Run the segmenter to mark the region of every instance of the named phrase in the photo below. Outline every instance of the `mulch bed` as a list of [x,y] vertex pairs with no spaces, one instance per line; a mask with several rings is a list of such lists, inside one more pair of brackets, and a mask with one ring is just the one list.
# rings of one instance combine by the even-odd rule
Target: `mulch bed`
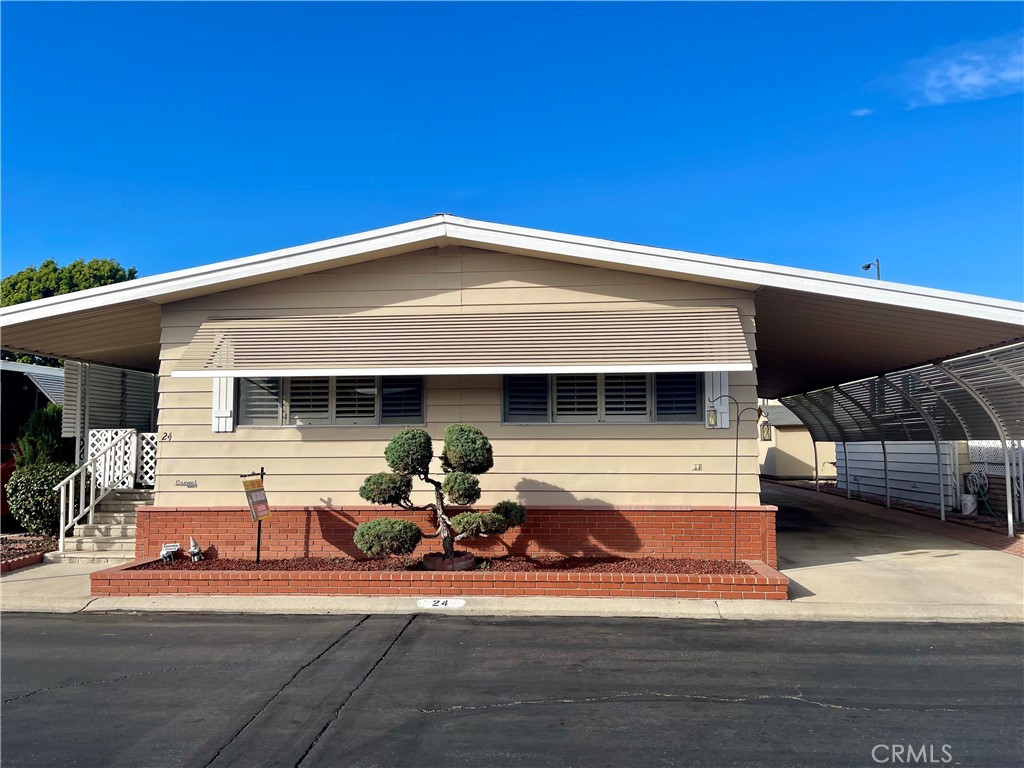
[[[757,575],[746,563],[719,560],[603,557],[528,557],[509,556],[478,560],[477,571],[518,572],[539,571],[648,573]],[[205,560],[194,563],[186,559],[177,559],[168,564],[160,561],[138,566],[135,570],[239,571],[423,571],[420,559],[396,557],[372,560],[355,560],[347,558],[298,558],[274,560],[260,560],[226,558]]]
[[17,535],[5,535],[0,538],[0,561],[7,562],[29,554],[42,553],[54,551],[58,548],[58,542],[56,537],[30,534],[21,534]]

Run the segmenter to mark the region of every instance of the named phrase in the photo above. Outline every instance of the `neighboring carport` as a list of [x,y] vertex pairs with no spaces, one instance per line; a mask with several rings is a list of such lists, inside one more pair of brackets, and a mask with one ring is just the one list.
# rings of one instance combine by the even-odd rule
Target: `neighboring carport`
[[[931,440],[935,445],[938,471],[940,516],[945,519],[941,441],[998,440],[1003,449],[1005,475],[1007,479],[1006,512],[1008,535],[1014,536],[1014,523],[1023,521],[1019,443],[1024,436],[1024,342],[1003,347],[781,398],[782,402],[805,424],[815,442],[877,442],[881,444],[885,484],[886,506],[890,506],[889,489],[889,468],[886,445],[893,442]],[[847,477],[846,488],[850,497],[850,484]]]

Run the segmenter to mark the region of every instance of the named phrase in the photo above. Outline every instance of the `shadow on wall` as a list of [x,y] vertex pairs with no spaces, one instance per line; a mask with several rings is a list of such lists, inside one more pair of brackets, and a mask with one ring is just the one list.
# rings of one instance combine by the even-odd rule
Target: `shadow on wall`
[[[357,523],[351,515],[333,506],[332,498],[320,499],[324,507],[306,508],[305,513],[303,548],[303,556],[331,556],[332,552],[324,551],[324,547],[332,548],[354,559],[364,559],[365,555],[354,545],[354,534]],[[315,513],[321,536],[316,551],[311,552],[311,538],[312,520]]]
[[[523,478],[515,485],[519,501],[527,507],[527,521],[514,541],[504,543],[510,554],[523,555],[531,544],[566,556],[583,554],[594,556],[603,553],[610,556],[639,552],[644,547],[631,522],[611,505],[597,498],[579,498],[569,490],[541,481],[529,478]],[[592,524],[595,517],[600,519],[600,525]],[[551,507],[571,507],[545,511]]]

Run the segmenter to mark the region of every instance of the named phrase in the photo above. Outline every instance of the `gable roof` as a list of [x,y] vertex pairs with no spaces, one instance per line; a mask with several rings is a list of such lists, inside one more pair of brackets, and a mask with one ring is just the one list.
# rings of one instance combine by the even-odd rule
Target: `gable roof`
[[[1004,344],[1021,338],[1024,304],[863,278],[503,225],[440,214],[424,219],[352,235],[158,275],[0,309],[4,347],[152,370],[157,360],[161,304],[310,273],[435,246],[462,245],[568,262],[734,287],[756,292],[759,391],[762,396],[773,397]],[[113,324],[120,329],[115,339],[108,331]]]

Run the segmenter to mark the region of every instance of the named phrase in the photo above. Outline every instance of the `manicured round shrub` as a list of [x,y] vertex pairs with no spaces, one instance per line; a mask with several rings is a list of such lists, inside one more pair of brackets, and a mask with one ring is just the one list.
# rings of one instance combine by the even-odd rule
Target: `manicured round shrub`
[[452,529],[457,534],[466,534],[469,538],[483,535],[503,533],[509,527],[507,521],[499,515],[492,513],[463,512],[452,518]]
[[413,552],[422,538],[422,532],[416,524],[407,520],[383,518],[362,523],[357,526],[354,536],[354,544],[369,557],[378,557],[392,555],[407,555]]
[[390,468],[398,473],[409,475],[426,475],[429,471],[430,463],[433,457],[433,447],[432,440],[427,432],[421,429],[405,429],[400,431],[394,436],[385,449],[385,458]]
[[18,522],[29,532],[50,535],[58,534],[60,514],[59,505],[60,495],[52,489],[77,468],[73,464],[55,462],[28,465],[15,469],[8,482],[6,490],[11,513]]
[[367,476],[359,490],[360,497],[374,504],[389,505],[397,506],[409,499],[412,487],[412,476],[390,472],[382,472]]
[[446,428],[444,435],[444,447],[442,455],[442,465],[445,471],[457,471],[473,474],[484,474],[493,467],[493,452],[491,444],[482,431],[472,425],[462,424],[453,424]]
[[507,522],[509,527],[516,527],[522,525],[526,518],[526,510],[524,506],[517,502],[509,500],[503,500],[492,507],[491,512],[504,518]]
[[479,480],[473,475],[457,471],[446,475],[442,484],[442,489],[450,502],[459,505],[470,505],[479,500],[481,493]]

